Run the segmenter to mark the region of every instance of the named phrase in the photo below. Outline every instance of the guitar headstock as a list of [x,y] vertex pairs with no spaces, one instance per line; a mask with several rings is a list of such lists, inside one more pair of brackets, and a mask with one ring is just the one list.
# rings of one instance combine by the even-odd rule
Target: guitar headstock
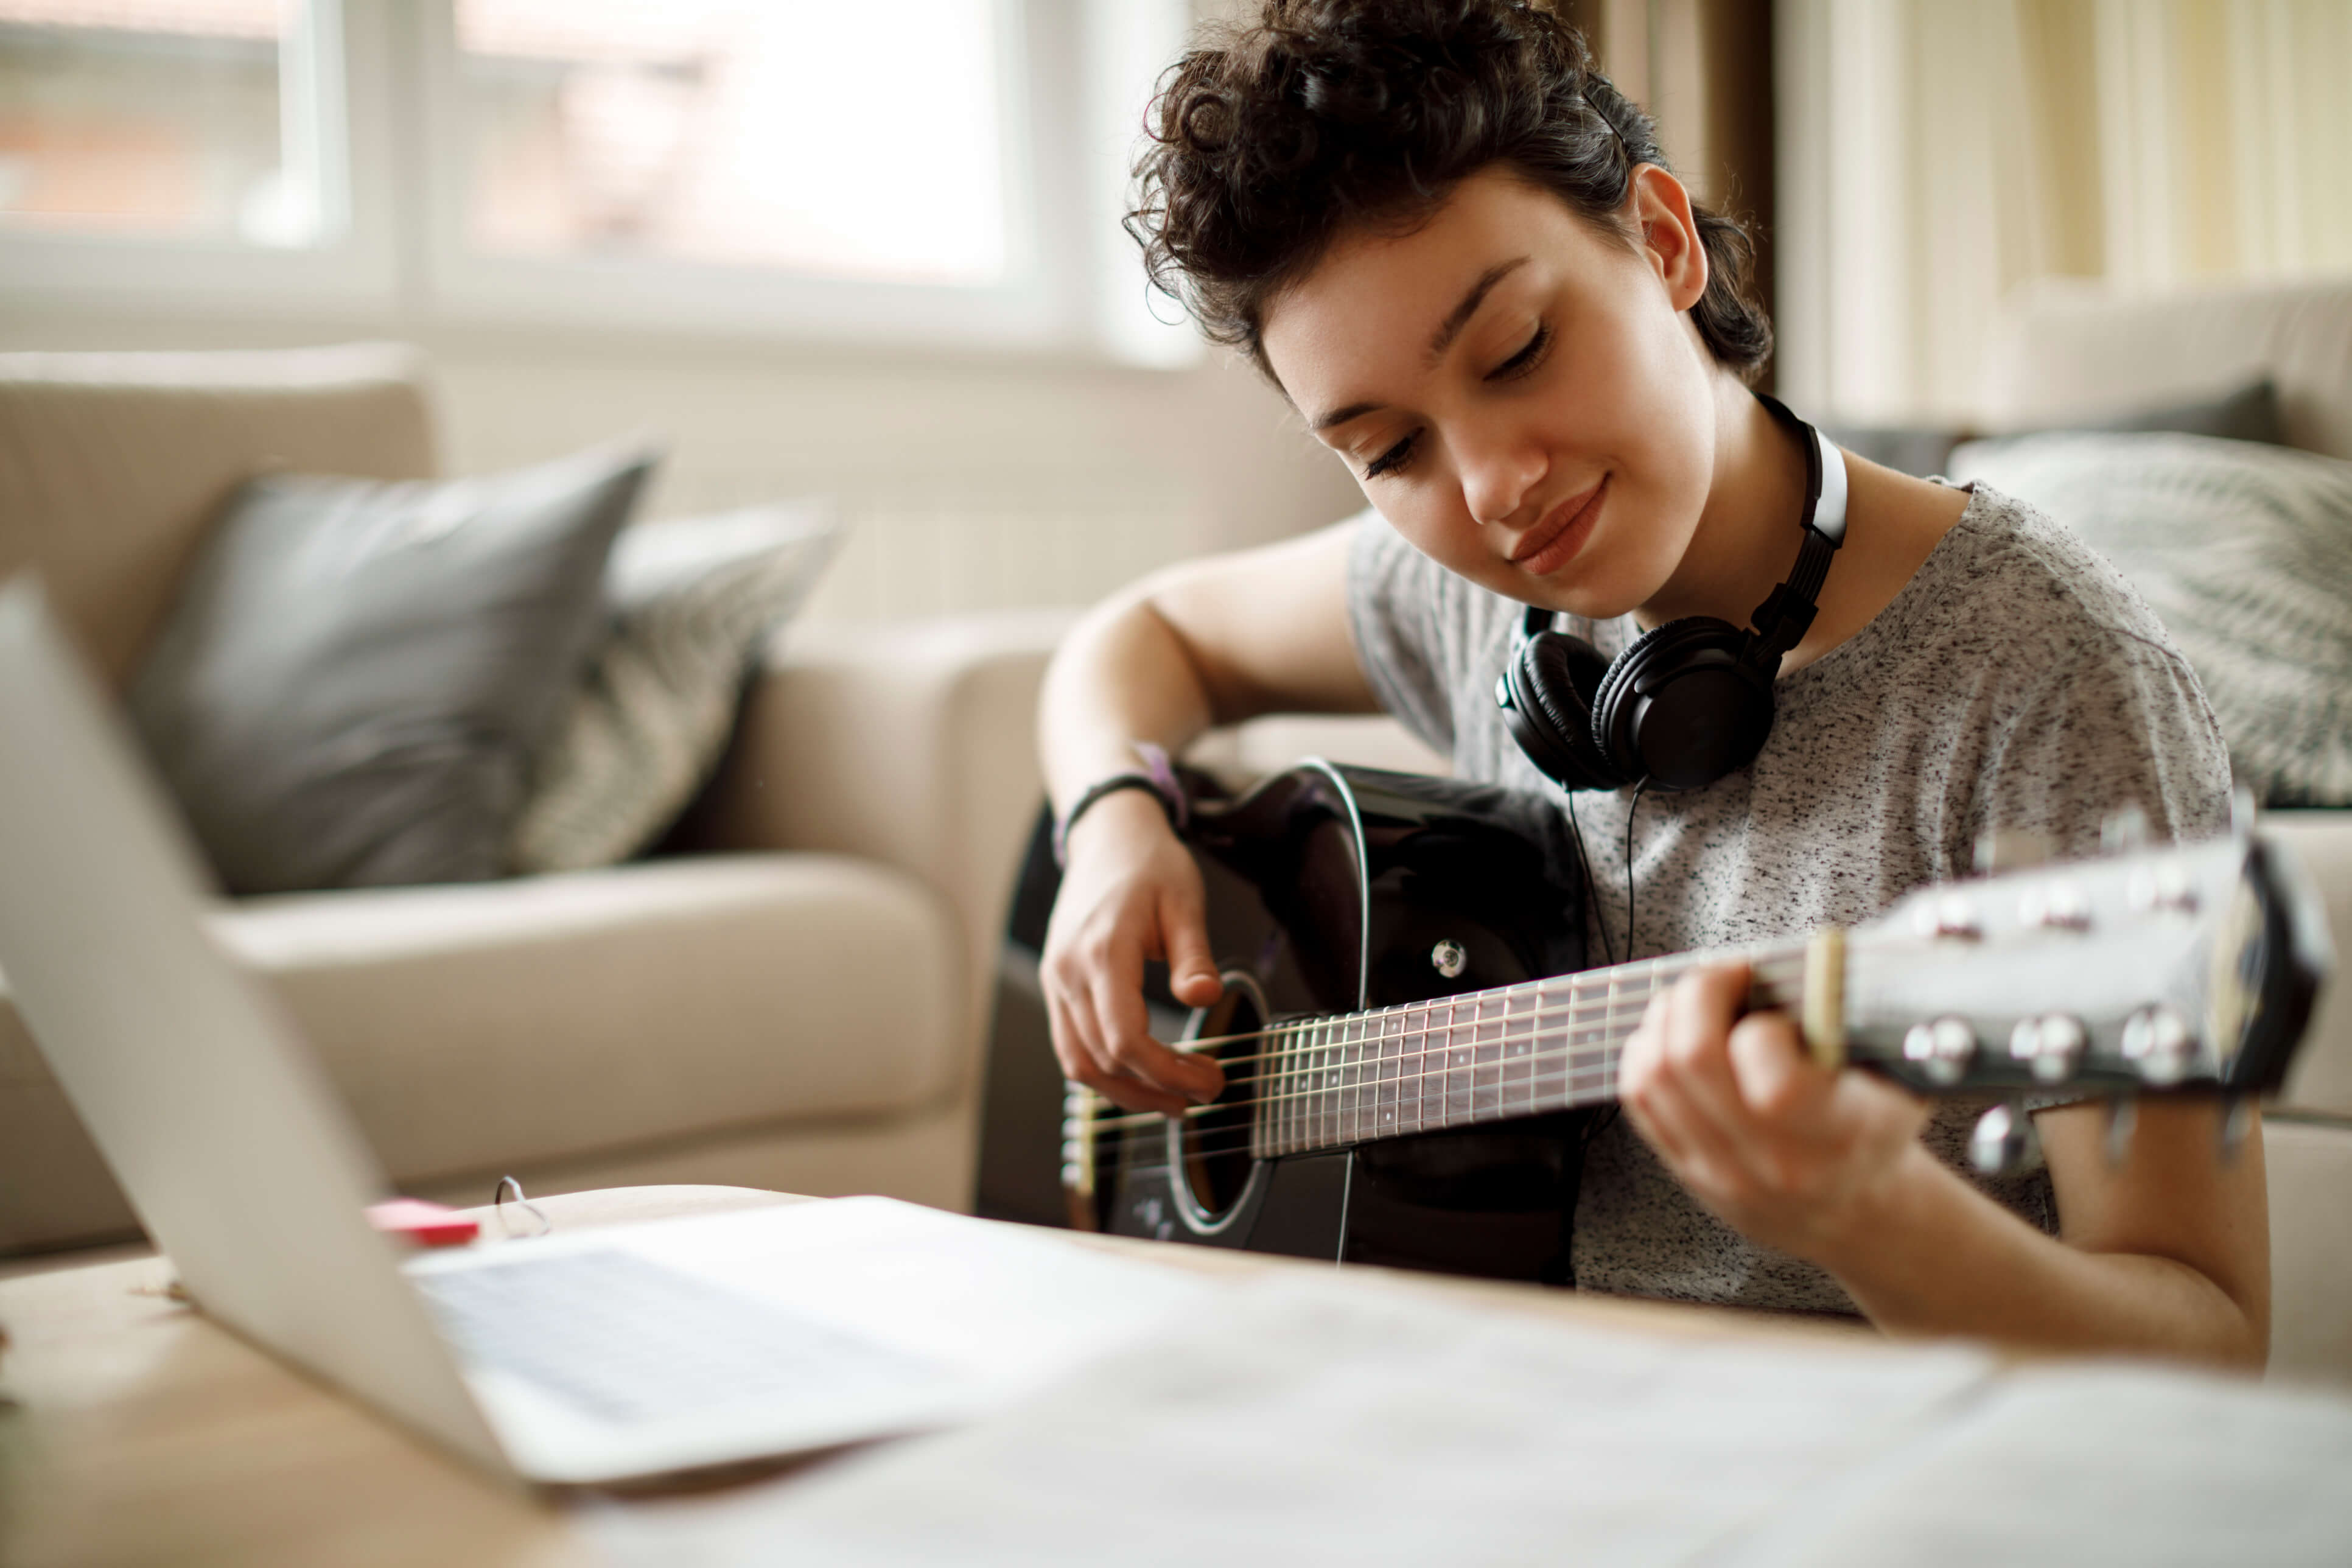
[[2246,1097],[2277,1089],[2300,1043],[2332,958],[2324,916],[2287,851],[2250,828],[2200,844],[2144,849],[1921,889],[1847,937],[1843,1017],[1846,1056],[1925,1092],[1980,1091],[2009,1094],[2060,1089],[2108,1098],[2147,1090],[2198,1090]]

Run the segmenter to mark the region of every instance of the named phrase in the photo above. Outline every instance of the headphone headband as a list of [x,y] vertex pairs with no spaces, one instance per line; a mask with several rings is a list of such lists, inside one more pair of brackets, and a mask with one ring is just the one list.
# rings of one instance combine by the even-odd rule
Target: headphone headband
[[1817,597],[1836,551],[1842,546],[1847,525],[1848,483],[1843,457],[1834,444],[1773,396],[1758,392],[1757,399],[1798,437],[1806,459],[1806,495],[1800,523],[1805,535],[1790,578],[1775,587],[1749,616],[1754,639],[1742,655],[1770,676],[1777,673],[1781,658],[1801,640],[1815,616]]

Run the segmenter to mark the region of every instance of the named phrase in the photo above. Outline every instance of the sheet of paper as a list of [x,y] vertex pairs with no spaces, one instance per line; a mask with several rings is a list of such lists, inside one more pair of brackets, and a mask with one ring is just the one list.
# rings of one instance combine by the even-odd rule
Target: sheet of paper
[[960,1432],[890,1445],[821,1474],[719,1497],[606,1509],[587,1516],[591,1534],[622,1564],[769,1563],[1149,1565],[1279,1560],[1290,1564],[1515,1564],[1570,1558],[1634,1563],[1686,1562],[1727,1548],[1789,1499],[1926,1432],[1990,1376],[1990,1362],[1971,1352],[1726,1345],[1583,1329],[1442,1303],[1361,1280],[1244,1286],[1182,1331],[1108,1357],[1001,1417]]
[[2245,1564],[2338,1568],[2352,1562],[2352,1400],[2173,1371],[2111,1364],[2021,1372],[2003,1376],[1947,1426],[1854,1474],[1821,1505],[1786,1510],[1726,1563],[1747,1568],[1870,1568],[1897,1561],[1911,1568],[2116,1563],[2146,1568]]

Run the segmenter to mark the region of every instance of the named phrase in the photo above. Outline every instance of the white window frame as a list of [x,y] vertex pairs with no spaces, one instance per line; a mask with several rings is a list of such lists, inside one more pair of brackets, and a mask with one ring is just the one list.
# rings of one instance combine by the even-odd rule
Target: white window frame
[[0,286],[16,305],[154,317],[201,314],[332,321],[340,329],[507,328],[652,331],[736,340],[1068,353],[1169,368],[1194,363],[1201,349],[1161,300],[1153,320],[1130,245],[1116,230],[1131,135],[1153,60],[1171,54],[1191,11],[1184,0],[996,0],[1006,178],[1005,279],[983,288],[894,283],[646,258],[522,258],[481,254],[466,242],[467,178],[454,0],[313,0],[311,73],[282,90],[316,92],[327,210],[342,221],[318,247],[279,249],[237,243],[0,231]]
[[281,248],[232,241],[0,230],[0,286],[20,305],[53,304],[152,312],[244,310],[264,302],[283,310],[346,312],[387,308],[396,300],[398,271],[389,163],[389,0],[310,0],[308,21],[291,42],[279,91],[310,110],[311,143],[304,152],[315,164],[325,235],[319,244]]
[[423,105],[426,128],[426,282],[437,313],[463,322],[530,322],[578,327],[615,324],[806,341],[1038,347],[1070,339],[1081,323],[1069,307],[1074,292],[1045,259],[1062,250],[1040,236],[1037,152],[1068,140],[1054,134],[1050,100],[1029,89],[1064,6],[1046,0],[989,0],[995,8],[1006,189],[1006,266],[1003,283],[968,287],[855,280],[759,267],[714,265],[667,258],[609,257],[530,258],[485,255],[467,244],[464,127],[453,5],[441,1],[418,7]]

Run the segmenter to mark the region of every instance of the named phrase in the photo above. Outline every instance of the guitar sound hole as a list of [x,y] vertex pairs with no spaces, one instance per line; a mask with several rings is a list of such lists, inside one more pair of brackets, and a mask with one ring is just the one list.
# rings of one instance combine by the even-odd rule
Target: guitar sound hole
[[1218,1059],[1225,1073],[1225,1086],[1216,1100],[1187,1115],[1178,1140],[1185,1189],[1206,1218],[1224,1215],[1243,1195],[1252,1173],[1251,1138],[1264,1056],[1268,1044],[1262,1037],[1265,1023],[1264,1001],[1252,977],[1230,971],[1224,975],[1225,992],[1216,1004],[1195,1014],[1186,1038],[1217,1042],[1199,1047],[1200,1053]]

